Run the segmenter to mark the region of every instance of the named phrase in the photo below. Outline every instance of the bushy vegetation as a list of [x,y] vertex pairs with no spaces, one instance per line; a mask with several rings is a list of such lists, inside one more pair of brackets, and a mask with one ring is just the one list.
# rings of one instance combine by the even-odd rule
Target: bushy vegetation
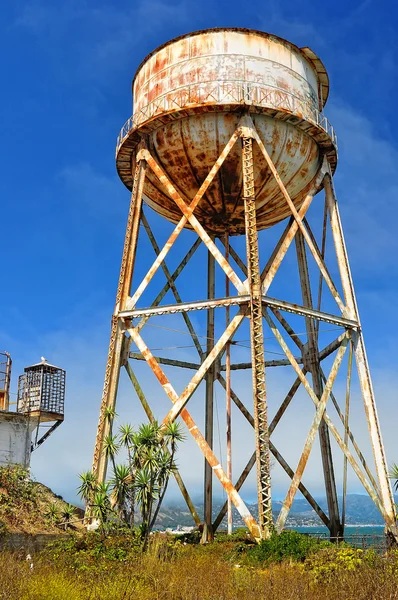
[[[248,559],[253,551],[249,544],[237,557],[233,550],[234,545],[242,545],[243,541],[220,541],[212,545],[186,544],[180,539],[162,534],[151,535],[148,551],[144,553],[131,535],[102,536],[98,534],[90,534],[54,545],[33,558],[33,571],[23,555],[0,553],[0,599],[31,600],[209,600],[298,600],[384,600],[397,598],[398,582],[398,555],[393,552],[387,557],[380,557],[372,552],[362,552],[346,546],[338,547],[332,545],[310,550],[304,559],[303,540],[295,536],[286,537],[283,543],[286,550],[286,560],[280,560],[281,549],[274,553],[276,563],[268,555],[265,561]],[[299,549],[293,549],[296,541]]]
[[269,539],[263,541],[249,550],[248,555],[249,562],[260,564],[279,563],[284,560],[291,559],[295,561],[303,561],[311,554],[322,548],[331,546],[330,542],[299,533],[293,530],[289,531],[287,530],[278,535],[274,532]]
[[57,532],[61,529],[69,529],[77,517],[75,508],[56,496],[46,487],[32,480],[28,471],[20,466],[14,465],[12,466],[0,467],[0,534],[8,532],[44,533]]

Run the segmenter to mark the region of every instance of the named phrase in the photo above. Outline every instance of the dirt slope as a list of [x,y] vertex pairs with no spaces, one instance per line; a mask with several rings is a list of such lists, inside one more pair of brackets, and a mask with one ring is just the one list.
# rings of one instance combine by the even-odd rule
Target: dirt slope
[[83,516],[83,510],[76,508],[73,516],[64,513],[69,505],[61,497],[56,495],[47,487],[31,480],[27,471],[19,466],[9,467],[0,467],[0,534],[7,532],[14,533],[27,533],[31,534],[64,532],[71,529],[82,528],[81,520]]

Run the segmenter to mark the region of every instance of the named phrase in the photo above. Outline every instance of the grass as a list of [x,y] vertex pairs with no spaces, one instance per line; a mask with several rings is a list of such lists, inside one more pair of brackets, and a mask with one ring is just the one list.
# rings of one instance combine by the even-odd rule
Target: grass
[[[63,520],[62,516],[68,505],[61,497],[56,495],[47,487],[31,480],[28,471],[20,466],[0,467],[0,535],[5,532],[34,534],[43,533],[59,533]],[[77,520],[80,515],[76,513],[72,520]],[[76,527],[82,527],[78,521]]]
[[[180,540],[160,535],[153,537],[149,551],[143,555],[130,537],[102,539],[97,535],[70,541],[49,549],[33,558],[33,571],[23,555],[0,553],[0,599],[26,600],[255,600],[263,599],[272,600],[390,600],[398,598],[398,556],[395,552],[384,558],[347,547],[338,548],[327,546],[306,552],[299,559],[291,557],[274,562],[241,541],[221,541],[204,547],[196,544],[185,544]],[[283,545],[289,544],[285,539]]]

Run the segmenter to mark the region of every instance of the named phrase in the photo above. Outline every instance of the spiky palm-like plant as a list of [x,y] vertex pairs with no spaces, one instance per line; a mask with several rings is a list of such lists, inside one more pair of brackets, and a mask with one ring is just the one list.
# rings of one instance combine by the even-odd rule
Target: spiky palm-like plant
[[111,504],[116,506],[120,521],[129,524],[130,520],[129,512],[131,511],[131,499],[133,487],[130,469],[127,465],[116,465],[116,468],[114,472],[114,477],[111,479],[110,484],[113,489],[111,496]]
[[96,477],[92,471],[87,471],[79,474],[79,476],[81,483],[78,489],[78,494],[82,500],[87,504],[85,505],[90,505],[92,498],[94,494],[97,489],[98,485]]
[[114,472],[116,467],[115,458],[120,448],[116,434],[114,437],[111,433],[104,437],[103,446],[103,452],[106,458],[111,460]]
[[59,505],[56,503],[51,503],[48,508],[48,509],[45,514],[45,517],[49,519],[54,526],[58,523],[59,523],[61,514]]
[[105,525],[112,510],[108,494],[103,491],[98,491],[94,494],[91,506],[91,513],[93,518],[98,520],[100,524],[103,534],[105,534]]
[[62,518],[65,530],[67,530],[67,529],[70,524],[72,519],[75,515],[75,508],[72,504],[68,504],[63,507],[62,512]]
[[[136,466],[136,472],[134,482],[137,502],[140,507],[143,525],[144,550],[147,546],[150,532],[154,525],[167,489],[169,478],[174,469],[174,459],[178,441],[182,441],[184,437],[178,424],[170,423],[162,427],[156,422],[141,425],[134,439],[134,462]],[[168,450],[167,444],[171,444]]]
[[159,484],[161,488],[161,491],[158,503],[151,520],[149,528],[150,530],[154,527],[158,514],[166,493],[170,476],[175,470],[175,463],[174,461],[178,443],[185,440],[185,436],[182,431],[181,427],[176,421],[168,423],[163,431],[163,435],[165,442],[170,444],[170,452],[164,449],[159,459]]
[[109,424],[110,435],[112,435],[113,423],[114,419],[117,418],[118,414],[116,413],[115,409],[111,407],[106,407],[104,413],[105,419]]
[[393,486],[395,491],[398,491],[398,465],[394,463],[393,464],[390,470],[389,477],[394,480]]

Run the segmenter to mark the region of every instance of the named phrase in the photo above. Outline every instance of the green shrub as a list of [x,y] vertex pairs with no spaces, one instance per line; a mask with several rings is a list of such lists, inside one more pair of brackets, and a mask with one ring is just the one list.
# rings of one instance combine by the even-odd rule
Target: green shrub
[[67,539],[60,540],[48,545],[41,555],[51,562],[63,563],[65,567],[69,567],[76,571],[84,571],[88,570],[101,571],[107,562],[125,562],[141,549],[141,541],[138,535],[134,531],[130,531],[130,535],[112,535],[104,536],[98,532],[86,533],[85,535],[73,536]]
[[249,563],[257,563],[266,564],[274,562],[280,563],[284,560],[289,559],[297,561],[304,561],[309,554],[323,548],[331,546],[330,542],[311,537],[294,531],[284,531],[280,534],[273,533],[269,539],[263,541],[256,546],[248,550],[247,557]]
[[304,570],[311,572],[315,580],[328,582],[335,578],[338,573],[342,571],[354,571],[363,564],[364,560],[371,566],[374,566],[376,560],[374,551],[369,551],[365,553],[362,549],[353,548],[345,545],[338,547],[334,547],[324,548],[319,551],[308,556],[303,564]]

